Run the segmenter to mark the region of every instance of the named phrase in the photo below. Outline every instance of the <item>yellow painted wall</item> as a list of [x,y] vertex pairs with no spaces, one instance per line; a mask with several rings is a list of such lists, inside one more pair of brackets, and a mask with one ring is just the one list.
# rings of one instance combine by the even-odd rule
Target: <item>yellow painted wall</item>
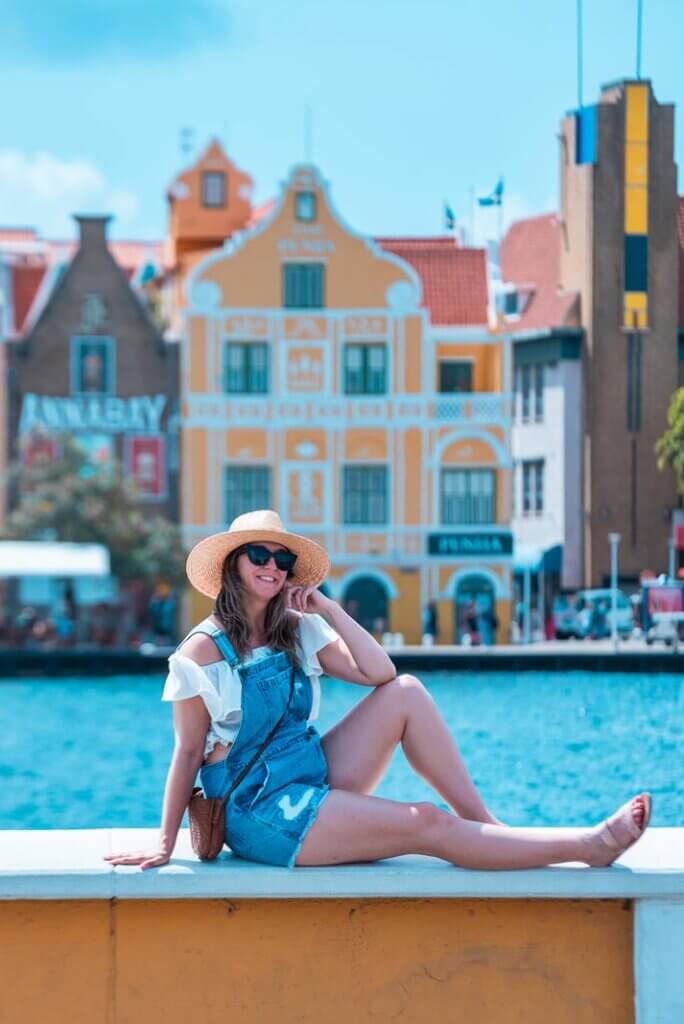
[[405,1024],[458,1021],[467,1024],[619,1024],[633,1023],[632,913],[624,901],[420,900],[200,900],[176,901],[20,901],[3,903],[0,912],[0,1008],[6,1024],[137,1024],[142,1021],[184,1024],[229,1020],[235,1024],[343,1024],[400,1020]]
[[435,354],[436,360],[435,371],[434,390],[439,391],[439,360],[454,360],[471,361],[473,366],[472,385],[474,392],[495,392],[501,390],[502,374],[501,370],[502,352],[502,345],[455,342],[439,342],[435,347]]
[[372,460],[377,459],[385,460],[387,456],[387,431],[383,428],[369,428],[357,429],[349,427],[345,430],[344,439],[344,454],[346,459],[368,459]]
[[199,280],[215,282],[221,290],[224,306],[234,306],[238,294],[241,307],[252,309],[282,307],[282,261],[300,262],[305,261],[324,262],[328,269],[325,280],[325,308],[330,309],[366,309],[384,307],[386,291],[392,283],[412,281],[411,275],[379,249],[375,249],[364,239],[349,232],[337,219],[316,176],[301,168],[295,175],[292,183],[295,188],[314,192],[317,199],[317,220],[313,223],[299,223],[294,216],[294,190],[285,192],[284,201],[268,223],[268,230],[256,234],[230,258],[213,263],[202,271]]
[[411,428],[405,432],[404,443],[405,461],[407,468],[405,476],[405,492],[403,496],[404,505],[403,510],[404,524],[409,525],[418,525],[421,520],[421,499],[420,488],[415,486],[414,480],[420,479],[419,473],[422,455],[422,437],[421,430],[417,428]]
[[231,427],[225,434],[225,454],[227,459],[238,462],[245,459],[264,460],[267,455],[267,436],[266,431],[253,428],[239,428]]
[[[188,328],[189,348],[188,346],[189,374],[188,386],[191,392],[203,393],[208,390],[207,368],[205,354],[205,341],[208,328],[208,321],[193,315],[189,320]],[[215,386],[212,382],[212,391]]]
[[444,449],[441,460],[441,465],[464,466],[474,465],[491,466],[496,464],[496,455],[490,445],[477,438],[466,438],[455,442]]
[[422,356],[421,345],[423,334],[423,323],[420,317],[414,316],[405,318],[404,325],[405,378],[404,389],[407,393],[419,393],[422,389]]

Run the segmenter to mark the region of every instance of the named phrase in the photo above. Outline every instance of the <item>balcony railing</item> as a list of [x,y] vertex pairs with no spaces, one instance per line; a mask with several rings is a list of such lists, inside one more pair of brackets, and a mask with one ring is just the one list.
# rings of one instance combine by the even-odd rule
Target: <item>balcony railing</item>
[[512,395],[503,393],[464,393],[456,395],[446,395],[435,397],[433,405],[435,419],[451,421],[464,420],[471,422],[488,423],[499,422],[503,420],[510,420],[512,416]]
[[378,396],[359,396],[307,394],[250,396],[192,395],[186,401],[187,419],[191,424],[220,427],[226,424],[247,426],[317,424],[330,426],[403,424],[407,426],[423,426],[431,421],[464,422],[475,425],[509,425],[512,419],[512,395],[500,393],[462,393],[457,395],[409,394]]

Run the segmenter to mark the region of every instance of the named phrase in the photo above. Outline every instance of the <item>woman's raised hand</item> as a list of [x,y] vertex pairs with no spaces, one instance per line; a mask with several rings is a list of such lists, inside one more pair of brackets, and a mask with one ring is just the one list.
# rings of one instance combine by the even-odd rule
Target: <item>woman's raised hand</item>
[[305,614],[318,613],[323,613],[330,604],[330,600],[315,586],[304,587],[287,585],[287,590],[289,606],[297,611]]
[[171,854],[164,849],[157,848],[144,851],[104,855],[103,859],[114,865],[139,865],[144,870],[147,868],[161,866],[169,862],[171,858]]

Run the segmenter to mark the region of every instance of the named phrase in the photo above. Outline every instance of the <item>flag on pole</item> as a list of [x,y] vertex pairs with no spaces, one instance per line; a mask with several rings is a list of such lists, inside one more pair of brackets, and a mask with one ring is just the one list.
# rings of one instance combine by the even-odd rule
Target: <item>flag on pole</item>
[[444,201],[444,220],[446,231],[452,231],[455,229],[456,221],[455,215],[448,202]]
[[478,205],[483,207],[490,206],[502,206],[504,186],[503,178],[500,178],[494,189],[489,195],[478,197]]

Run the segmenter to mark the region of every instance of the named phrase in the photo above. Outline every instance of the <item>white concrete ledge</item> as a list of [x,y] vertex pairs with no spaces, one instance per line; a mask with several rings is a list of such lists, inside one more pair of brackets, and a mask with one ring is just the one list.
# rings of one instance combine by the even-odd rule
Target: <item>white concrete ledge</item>
[[0,899],[70,899],[315,898],[576,898],[684,899],[684,828],[650,829],[644,838],[612,868],[592,869],[579,865],[517,871],[474,871],[459,869],[431,857],[407,856],[366,864],[316,868],[274,868],[241,860],[225,850],[215,862],[201,864],[193,854],[187,830],[182,830],[171,862],[161,868],[111,867],[101,856],[111,852],[153,848],[158,835],[158,829],[125,829],[0,831]]

